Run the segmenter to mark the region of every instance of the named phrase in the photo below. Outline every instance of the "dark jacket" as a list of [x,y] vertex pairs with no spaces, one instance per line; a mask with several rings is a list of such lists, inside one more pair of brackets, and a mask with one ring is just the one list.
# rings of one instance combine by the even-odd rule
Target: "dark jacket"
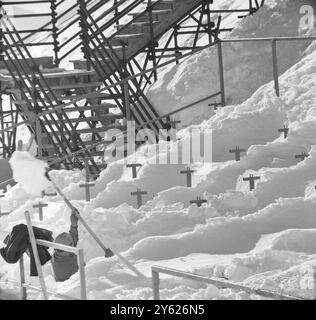
[[[0,249],[0,253],[4,260],[8,263],[13,264],[17,263],[26,251],[28,249],[30,253],[30,270],[31,276],[38,276],[36,265],[29,237],[27,226],[23,224],[15,226],[7,237],[4,241],[6,247]],[[34,234],[36,239],[44,240],[49,241],[53,241],[52,232],[44,229],[33,227]],[[48,251],[48,248],[43,246],[37,246],[37,248],[41,265],[43,265],[51,259],[51,256]]]
[[[78,271],[79,267],[78,266],[77,255],[73,253],[70,253],[58,250],[55,250],[52,261],[52,265],[54,272],[56,282],[63,282],[67,280],[74,274]],[[73,246],[76,247],[79,239],[78,228],[77,224],[73,225],[72,223],[69,233],[73,240]]]

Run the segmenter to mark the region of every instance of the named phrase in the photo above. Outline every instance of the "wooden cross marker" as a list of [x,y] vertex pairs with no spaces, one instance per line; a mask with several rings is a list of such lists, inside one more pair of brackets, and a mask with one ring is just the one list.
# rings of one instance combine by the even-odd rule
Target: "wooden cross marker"
[[46,196],[49,197],[53,197],[59,195],[55,192],[50,193],[46,193],[45,191],[42,191],[41,196],[42,194],[42,198]]
[[90,189],[91,188],[95,186],[95,184],[86,183],[84,184],[79,185],[80,188],[85,188],[86,194],[86,201],[89,202],[90,202],[91,198]]
[[306,157],[307,159],[309,156],[310,155],[305,152],[303,152],[299,155],[295,155],[296,160],[297,159],[301,159],[299,160],[304,161]]
[[207,203],[209,201],[199,198],[201,197],[197,197],[197,198],[196,200],[192,200],[191,199],[190,204],[195,204],[199,207],[201,207],[203,203]]
[[137,178],[137,169],[138,167],[142,167],[142,165],[140,164],[135,163],[133,164],[129,164],[128,163],[127,168],[132,168],[132,173],[133,179]]
[[132,192],[131,195],[133,196],[137,196],[137,203],[139,209],[142,205],[142,197],[143,195],[147,195],[148,193],[144,191],[142,191],[139,189],[138,188],[136,192]]
[[261,179],[260,177],[256,177],[252,174],[250,174],[248,178],[243,178],[243,181],[249,181],[250,188],[250,192],[251,191],[255,189],[255,182],[256,180],[260,180]]
[[235,159],[236,161],[240,161],[241,157],[240,158],[241,153],[248,151],[245,149],[240,149],[238,146],[234,149],[228,151],[231,153],[235,153]]
[[283,133],[284,134],[284,138],[285,140],[288,136],[289,130],[289,127],[288,129],[285,125],[283,129],[278,129],[278,130],[279,133]]
[[217,102],[213,102],[215,103],[211,103],[207,106],[212,107],[214,107],[214,111],[217,111],[219,107],[222,107],[222,104]]
[[181,121],[179,120],[175,120],[170,118],[170,116],[167,116],[166,119],[166,125],[168,126],[167,128],[168,130],[172,129],[176,129],[176,125],[181,123]]
[[192,176],[195,171],[190,169],[189,166],[186,170],[182,171],[180,171],[180,174],[186,174],[187,178],[187,187],[192,187]]
[[45,204],[40,202],[40,203],[37,204],[32,206],[32,207],[36,209],[38,208],[39,210],[39,220],[42,221],[43,221],[43,209],[44,207],[48,207],[48,204]]

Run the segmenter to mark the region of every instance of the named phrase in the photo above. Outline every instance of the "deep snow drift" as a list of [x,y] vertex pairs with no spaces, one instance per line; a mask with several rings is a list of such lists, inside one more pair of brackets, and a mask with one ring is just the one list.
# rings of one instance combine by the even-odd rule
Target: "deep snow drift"
[[[139,170],[137,179],[132,179],[131,170],[125,167],[122,161],[114,162],[103,172],[92,190],[92,202],[84,202],[84,191],[78,187],[84,179],[83,172],[53,171],[51,175],[106,245],[124,254],[148,279],[140,281],[115,258],[104,259],[102,252],[83,228],[79,227],[80,237],[79,245],[85,250],[88,295],[89,299],[152,299],[151,278],[151,265],[159,265],[194,272],[201,275],[223,278],[246,285],[304,298],[315,298],[316,234],[316,125],[316,44],[312,42],[299,59],[298,52],[304,47],[287,46],[283,55],[294,57],[289,64],[299,61],[280,77],[281,98],[275,96],[273,83],[264,84],[243,103],[229,106],[219,110],[210,117],[206,114],[203,122],[183,129],[181,135],[183,140],[187,139],[190,128],[201,128],[205,133],[213,131],[213,144],[214,164],[194,165],[193,188],[187,188],[185,177],[178,172],[186,168],[182,165],[151,165],[139,149],[139,160],[143,165]],[[24,222],[24,211],[30,210],[35,225],[52,230],[55,236],[69,228],[69,210],[58,197],[43,199],[50,205],[44,212],[44,221],[40,222],[31,204],[39,200],[26,194],[19,184],[8,191],[1,204],[14,210],[9,216],[0,218],[0,239],[4,238],[15,224]],[[261,299],[241,292],[219,289],[199,283],[171,277],[161,277],[161,299]],[[78,297],[80,292],[78,274],[59,285],[54,281],[50,265],[45,265],[44,271],[49,290]],[[5,281],[9,279],[19,280],[18,266],[7,265],[0,260],[1,287],[9,293],[16,293],[18,289]],[[276,5],[279,14],[296,22],[299,6],[297,1],[283,0]],[[199,83],[209,83],[210,73],[199,69],[209,54],[208,50],[189,59],[191,69],[198,69]],[[170,92],[161,88],[176,87],[184,78],[172,79],[165,77],[151,89],[160,91],[167,96]],[[141,209],[136,209],[136,199],[129,194],[138,188],[148,191]],[[237,145],[248,150],[240,162],[234,162],[229,150]],[[242,181],[250,172],[260,177],[255,190],[250,192],[248,183]],[[256,76],[260,81],[262,64],[260,55],[248,64],[256,70]],[[274,20],[270,23],[281,32],[287,33],[289,26],[282,20]],[[251,34],[258,26],[251,27],[255,17],[246,18],[241,26]],[[200,208],[188,202],[198,196],[203,197],[209,201]],[[278,131],[285,124],[290,128],[287,140]],[[294,157],[304,151],[310,156],[301,162]],[[262,19],[270,19],[268,7],[262,14]],[[245,80],[244,91],[247,99],[249,83]],[[186,95],[182,100],[189,103],[194,97]],[[39,294],[30,291],[30,298],[40,298]],[[166,73],[184,69],[182,64],[176,69],[172,68]],[[237,54],[233,54],[228,61],[238,60]],[[38,284],[38,279],[28,279],[31,283]],[[289,67],[285,63],[283,72]]]

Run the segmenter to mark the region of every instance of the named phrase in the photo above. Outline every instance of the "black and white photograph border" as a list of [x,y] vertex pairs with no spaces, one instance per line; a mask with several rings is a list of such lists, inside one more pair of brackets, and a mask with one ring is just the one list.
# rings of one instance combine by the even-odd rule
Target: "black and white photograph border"
[[[316,4],[314,0],[23,0],[17,1],[5,0],[0,3],[0,300],[105,300],[118,302],[108,310],[108,315],[143,318],[151,312],[161,315],[206,315],[205,306],[196,301],[236,300],[316,300]],[[123,304],[124,300],[174,302],[174,305],[156,305],[156,309]],[[177,305],[175,301],[187,301],[186,305]]]

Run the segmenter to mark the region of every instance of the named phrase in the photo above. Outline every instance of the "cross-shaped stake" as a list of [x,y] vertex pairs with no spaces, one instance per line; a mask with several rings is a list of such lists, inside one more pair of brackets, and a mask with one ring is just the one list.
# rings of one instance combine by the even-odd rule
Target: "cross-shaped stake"
[[42,221],[43,221],[43,209],[44,207],[48,207],[48,204],[46,204],[39,202],[41,203],[39,203],[35,205],[33,205],[33,208],[36,208],[34,209],[38,208],[39,210],[39,220]]
[[90,189],[91,188],[95,186],[95,184],[86,183],[84,184],[79,185],[80,188],[85,188],[86,194],[86,201],[89,202],[90,202],[91,198]]
[[309,157],[309,154],[305,153],[307,152],[303,152],[299,155],[295,155],[296,160],[297,159],[301,159],[299,160],[304,161],[305,159],[305,158]]
[[90,181],[91,176],[89,164],[89,159],[85,158],[83,159],[84,161],[85,173],[86,183],[88,184]]
[[180,174],[186,174],[187,178],[187,187],[192,187],[192,176],[195,171],[190,169],[189,166],[186,170],[182,171],[180,171]]
[[256,180],[260,180],[261,179],[260,177],[256,177],[252,174],[250,174],[248,178],[243,178],[243,181],[249,181],[250,188],[250,192],[251,191],[255,189],[255,182]]
[[215,103],[211,103],[207,106],[212,107],[213,106],[214,107],[214,111],[217,111],[219,107],[222,107],[222,103],[214,102]]
[[284,133],[284,138],[285,140],[288,136],[289,130],[289,127],[288,129],[285,125],[283,129],[278,129],[279,134],[280,133]]
[[55,192],[50,193],[46,193],[44,189],[41,194],[42,198],[46,196],[48,197],[52,197],[57,196],[57,193]]
[[246,149],[240,149],[237,145],[236,149],[229,150],[230,153],[235,153],[235,159],[236,161],[240,161],[241,157],[240,158],[241,153],[246,152]]
[[138,167],[142,167],[142,165],[140,164],[135,163],[133,164],[127,164],[127,168],[132,168],[132,171],[133,179],[137,178],[137,169]]
[[131,195],[133,196],[137,196],[137,203],[139,209],[142,205],[142,197],[143,195],[147,195],[148,193],[144,191],[142,191],[139,189],[138,188],[136,192],[132,192]]
[[175,120],[170,118],[170,116],[167,116],[166,119],[166,125],[169,125],[170,127],[170,129],[176,129],[176,125],[181,123],[181,121],[179,120]]
[[195,204],[199,207],[201,207],[203,203],[207,203],[207,200],[202,199],[199,197],[198,196],[196,200],[192,200],[191,199],[190,204]]

